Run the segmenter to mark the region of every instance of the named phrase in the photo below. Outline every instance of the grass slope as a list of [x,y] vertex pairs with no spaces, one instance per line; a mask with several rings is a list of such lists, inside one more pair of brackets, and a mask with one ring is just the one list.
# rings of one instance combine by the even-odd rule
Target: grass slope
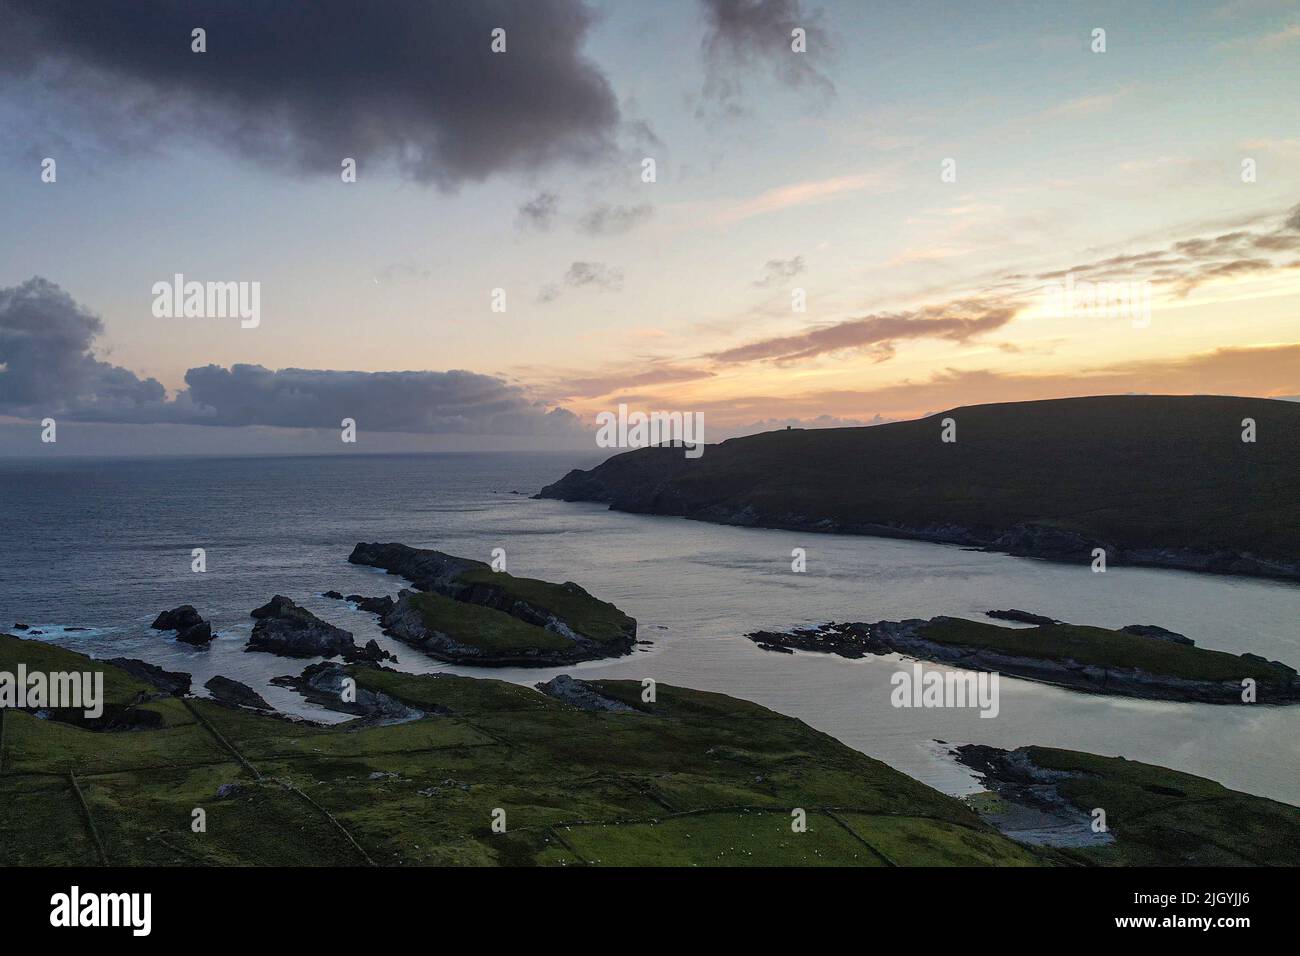
[[627,631],[635,622],[613,604],[601,600],[587,593],[559,584],[538,579],[516,577],[506,572],[495,572],[486,567],[462,572],[458,580],[467,584],[477,584],[497,588],[514,598],[521,600],[535,607],[548,610],[576,632],[600,644],[605,644],[626,639]]
[[426,627],[446,634],[458,643],[490,652],[506,653],[534,648],[545,650],[566,650],[573,643],[565,637],[492,608],[456,600],[434,592],[422,592],[411,596],[410,602],[419,612]]

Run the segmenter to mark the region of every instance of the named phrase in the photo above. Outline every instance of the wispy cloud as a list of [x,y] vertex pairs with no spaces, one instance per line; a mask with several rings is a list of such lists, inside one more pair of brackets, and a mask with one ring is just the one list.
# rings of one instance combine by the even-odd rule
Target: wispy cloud
[[518,210],[518,221],[521,226],[539,231],[548,231],[556,221],[558,211],[559,198],[555,193],[547,191],[543,191],[521,204]]
[[706,217],[709,224],[717,226],[730,225],[761,215],[821,202],[843,194],[881,187],[887,183],[882,173],[851,175],[799,182],[767,190],[753,197],[722,204]]
[[937,306],[932,306],[906,312],[876,314],[820,327],[798,334],[765,339],[710,354],[710,358],[725,364],[764,361],[790,363],[848,350],[865,351],[875,362],[891,358],[899,340],[927,338],[961,342],[1004,326],[1016,316],[1019,306],[1009,302],[993,300],[961,300]]
[[581,230],[589,235],[620,235],[626,233],[649,220],[653,213],[653,208],[650,204],[618,205],[607,203],[599,203],[591,208],[579,218],[578,225]]
[[574,289],[589,287],[606,292],[619,291],[622,287],[624,276],[622,270],[601,262],[575,261],[569,267],[560,283],[549,283],[540,290],[537,300],[542,303],[552,302],[559,298],[563,287]]
[[790,279],[805,271],[806,264],[803,255],[798,255],[785,260],[777,259],[768,260],[764,267],[763,277],[753,283],[755,287],[766,288],[783,285]]

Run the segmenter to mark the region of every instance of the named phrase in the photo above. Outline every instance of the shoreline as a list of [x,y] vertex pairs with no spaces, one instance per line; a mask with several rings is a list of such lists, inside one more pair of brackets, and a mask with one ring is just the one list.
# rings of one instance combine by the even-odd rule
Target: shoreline
[[[921,526],[866,523],[855,524],[793,516],[756,515],[750,507],[718,513],[716,507],[699,514],[621,506],[609,499],[545,493],[563,482],[563,478],[532,496],[536,500],[556,500],[568,503],[606,504],[609,510],[627,514],[675,518],[725,526],[853,537],[869,537],[957,546],[973,550],[1063,564],[1091,564],[1093,547],[1105,548],[1107,567],[1141,567],[1218,575],[1224,577],[1260,579],[1300,583],[1300,562],[1284,562],[1229,550],[1207,551],[1145,547],[1122,547],[1089,541],[1080,535],[1042,526],[1018,525],[1010,529],[981,531],[954,523],[937,523]],[[1061,547],[1066,540],[1075,547]]]

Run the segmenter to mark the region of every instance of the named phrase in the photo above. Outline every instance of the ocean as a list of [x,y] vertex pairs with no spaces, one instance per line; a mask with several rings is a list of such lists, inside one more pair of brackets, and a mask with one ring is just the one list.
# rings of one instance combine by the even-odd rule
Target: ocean
[[[98,657],[129,656],[194,674],[196,693],[214,673],[242,680],[283,711],[330,721],[342,719],[267,681],[309,663],[244,651],[254,608],[283,593],[322,617],[396,653],[403,671],[460,673],[531,684],[564,672],[587,678],[643,678],[746,698],[792,716],[947,793],[962,794],[979,788],[972,776],[947,756],[950,745],[972,742],[1005,747],[1039,744],[1128,757],[1210,777],[1235,789],[1300,805],[1300,707],[1224,706],[1155,702],[1091,695],[1003,677],[997,718],[980,718],[978,710],[894,708],[889,701],[898,660],[765,652],[744,637],[745,632],[837,620],[869,621],[946,614],[979,618],[989,609],[1015,607],[1086,625],[1157,624],[1186,634],[1202,646],[1300,664],[1300,584],[1113,566],[1107,572],[927,543],[737,528],[608,511],[604,506],[533,500],[528,496],[574,467],[591,467],[605,456],[578,452],[305,457],[0,460],[0,629],[26,622],[45,639]],[[395,594],[406,581],[346,562],[355,542],[400,541],[485,560],[502,547],[513,574],[579,583],[637,618],[642,645],[629,657],[556,669],[476,669],[443,664],[381,634],[376,618],[320,593]],[[207,650],[193,649],[148,626],[158,612],[193,603],[219,636]],[[807,572],[791,571],[791,550],[806,548]],[[206,573],[191,571],[193,548],[206,550]]]

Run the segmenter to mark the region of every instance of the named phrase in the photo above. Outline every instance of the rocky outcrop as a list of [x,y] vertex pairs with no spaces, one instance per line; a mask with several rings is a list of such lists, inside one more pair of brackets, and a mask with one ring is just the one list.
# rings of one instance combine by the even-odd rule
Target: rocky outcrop
[[884,653],[881,643],[872,640],[869,625],[828,623],[809,628],[797,628],[786,632],[758,631],[745,635],[764,650],[792,653],[796,650],[829,653],[851,659],[863,658],[870,653]]
[[[414,720],[424,716],[425,712],[409,707],[387,694],[367,689],[349,680],[352,676],[346,668],[334,662],[322,662],[308,666],[300,675],[273,678],[272,683],[294,689],[308,699],[329,709],[382,723],[393,723]],[[445,713],[436,708],[431,713]]]
[[273,710],[273,707],[247,685],[241,682],[218,675],[208,680],[204,685],[211,693],[215,700],[236,706],[262,710]]
[[345,596],[337,590],[332,590],[324,593],[324,597],[340,600],[344,600],[355,605],[361,610],[381,616],[391,609],[395,603],[394,599],[388,596],[374,597],[367,597],[357,594],[352,594]]
[[489,566],[482,562],[461,558],[431,549],[417,549],[398,543],[357,543],[348,559],[350,563],[379,568],[407,579],[419,590],[434,591],[452,596],[458,588],[458,579],[464,572],[474,570],[488,570]]
[[201,617],[193,606],[186,604],[169,611],[160,612],[150,627],[160,630],[175,630],[179,641],[196,646],[206,646],[213,639],[210,624]]
[[535,684],[538,690],[549,696],[583,710],[595,712],[636,713],[645,713],[620,701],[603,695],[590,684],[573,678],[568,675],[559,675],[547,682]]
[[141,660],[118,657],[106,660],[106,662],[119,668],[140,680],[150,684],[167,694],[178,697],[187,695],[191,691],[192,675],[184,672],[171,672]]
[[1129,625],[1119,628],[1121,632],[1138,636],[1146,637],[1157,640],[1189,646],[1194,646],[1195,641],[1183,635],[1155,625]]
[[344,649],[341,656],[349,663],[360,663],[379,664],[385,661],[397,662],[397,657],[390,652],[381,648],[375,640],[371,639],[361,648]]
[[1035,765],[1028,748],[1009,751],[987,746],[970,744],[954,748],[950,753],[963,765],[977,773],[988,790],[1000,798],[993,811],[980,812],[983,820],[1013,839],[1026,844],[1077,849],[1104,847],[1114,843],[1115,837],[1108,831],[1094,829],[1092,815],[1079,807],[1061,791],[1061,785],[1077,777],[1077,773],[1053,770]]
[[287,597],[276,595],[271,601],[251,612],[251,616],[258,619],[245,648],[246,651],[262,651],[288,657],[329,657],[358,653],[352,633],[322,621],[309,611],[297,605]]

